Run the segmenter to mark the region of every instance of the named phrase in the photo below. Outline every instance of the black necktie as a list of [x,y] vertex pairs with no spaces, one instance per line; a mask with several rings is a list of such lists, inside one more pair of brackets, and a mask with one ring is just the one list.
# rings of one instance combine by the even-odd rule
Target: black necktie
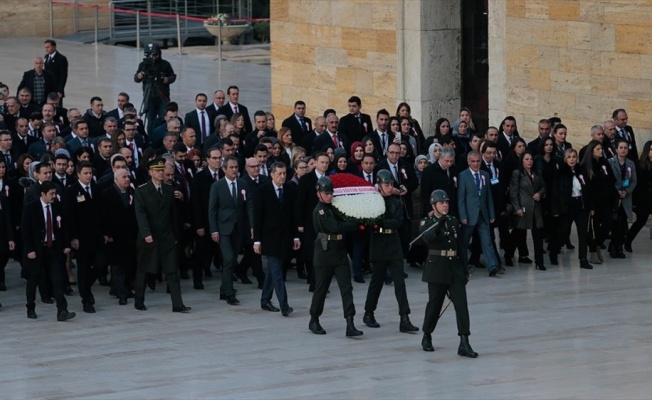
[[279,188],[277,189],[278,193],[278,198],[281,205],[285,204],[284,203],[283,189],[281,188]]
[[237,195],[235,182],[231,182],[231,193],[234,200],[234,202],[238,203],[237,202]]
[[162,197],[162,189],[160,185],[157,190],[160,197]]
[[207,136],[205,119],[204,116],[205,116],[205,112],[203,111],[201,111],[201,122],[202,138],[208,137]]
[[10,169],[11,163],[11,157],[10,153],[5,153],[5,158],[6,168],[9,169]]
[[213,172],[213,173],[212,175],[214,180],[217,180],[217,174],[218,176],[217,172]]
[[299,118],[302,131],[305,131],[306,129],[304,121],[304,119],[305,118],[301,117]]
[[88,184],[86,187],[86,190],[90,198],[92,199],[91,190],[90,192],[90,187]]
[[367,174],[367,179],[370,183],[374,184],[373,183],[372,179],[371,174]]

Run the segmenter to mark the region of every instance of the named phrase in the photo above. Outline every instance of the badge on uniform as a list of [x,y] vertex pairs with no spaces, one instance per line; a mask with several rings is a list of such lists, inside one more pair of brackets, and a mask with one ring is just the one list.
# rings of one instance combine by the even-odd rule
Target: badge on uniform
[[84,195],[80,194],[76,197],[78,203],[86,201],[85,200],[85,199]]
[[420,226],[424,226],[426,222],[426,221],[425,219],[421,220],[420,225]]
[[324,210],[322,209],[320,209],[318,213],[319,213],[320,216],[324,216]]

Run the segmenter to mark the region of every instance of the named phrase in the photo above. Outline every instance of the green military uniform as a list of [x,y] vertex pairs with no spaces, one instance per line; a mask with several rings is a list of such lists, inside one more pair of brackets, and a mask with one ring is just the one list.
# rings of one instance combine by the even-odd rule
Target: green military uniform
[[370,261],[373,267],[372,277],[368,290],[365,306],[365,313],[373,314],[377,306],[378,300],[383,287],[387,268],[391,271],[394,282],[395,293],[399,306],[399,315],[406,315],[410,313],[403,274],[403,253],[398,231],[403,222],[403,210],[401,202],[396,198],[389,196],[384,198],[385,204],[385,213],[383,219],[377,223],[378,227],[372,232],[370,246]]
[[355,307],[353,301],[351,275],[347,252],[343,238],[343,233],[356,231],[358,224],[353,221],[344,222],[337,220],[332,210],[332,205],[319,202],[313,212],[313,221],[317,236],[314,245],[314,263],[316,279],[316,285],[309,314],[314,320],[322,314],[326,295],[333,276],[335,276],[341,293],[343,309],[345,318],[355,316]]
[[[467,274],[467,269],[459,255],[467,249],[461,248],[462,244],[459,239],[460,225],[458,220],[453,216],[447,215],[440,218],[433,217],[423,219],[420,224],[420,232],[424,233],[421,240],[429,247],[429,255],[423,271],[422,281],[428,283],[429,300],[426,307],[423,328],[424,334],[430,335],[435,329],[446,294],[449,292],[455,309],[459,336],[466,336],[470,334],[470,324],[465,287]],[[426,232],[424,232],[438,222],[437,226]]]
[[[139,230],[137,242],[138,260],[136,283],[135,304],[140,305],[144,304],[145,274],[157,274],[161,268],[166,277],[171,296],[174,310],[183,307],[179,283],[178,261],[176,247],[178,233],[177,213],[172,185],[161,184],[159,193],[152,180],[138,187],[135,192],[135,212]],[[146,236],[152,236],[153,242],[148,244],[145,240]]]

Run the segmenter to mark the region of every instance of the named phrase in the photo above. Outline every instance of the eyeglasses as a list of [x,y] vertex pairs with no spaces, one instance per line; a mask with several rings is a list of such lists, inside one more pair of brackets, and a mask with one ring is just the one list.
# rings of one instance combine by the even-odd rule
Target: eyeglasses
[[389,152],[388,153],[388,154],[393,155],[400,155],[400,152],[394,152],[396,151],[392,152],[391,151]]

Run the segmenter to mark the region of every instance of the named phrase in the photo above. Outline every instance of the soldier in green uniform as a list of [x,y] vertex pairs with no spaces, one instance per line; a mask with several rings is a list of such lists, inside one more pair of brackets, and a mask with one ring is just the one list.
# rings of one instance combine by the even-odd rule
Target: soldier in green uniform
[[343,222],[336,219],[332,208],[333,188],[331,180],[325,176],[321,176],[317,182],[317,195],[319,202],[313,212],[313,221],[317,236],[315,241],[314,262],[316,281],[316,287],[314,292],[310,309],[311,319],[309,325],[310,331],[316,334],[327,334],[318,321],[323,311],[325,298],[333,276],[335,276],[341,293],[344,316],[347,322],[346,337],[353,337],[363,335],[363,332],[356,329],[353,320],[355,313],[355,307],[353,301],[351,275],[347,253],[343,237],[343,232],[354,232],[359,225],[354,221]]
[[165,160],[160,157],[147,163],[151,179],[145,184],[138,187],[135,192],[135,210],[137,222],[139,228],[137,245],[138,261],[135,288],[135,308],[142,311],[147,309],[144,303],[145,281],[146,274],[157,274],[160,268],[166,276],[167,282],[173,305],[173,312],[189,312],[191,308],[184,305],[182,301],[179,280],[178,261],[176,253],[176,245],[179,235],[176,206],[174,202],[173,188],[169,185],[163,183]]
[[431,193],[430,201],[433,211],[433,216],[423,219],[420,224],[421,240],[427,244],[429,249],[429,254],[424,270],[422,280],[428,283],[429,300],[426,307],[423,328],[422,346],[424,351],[434,351],[431,334],[435,329],[446,294],[449,293],[455,309],[460,343],[458,350],[459,355],[474,358],[479,354],[474,352],[469,343],[470,327],[469,317],[465,287],[469,277],[467,267],[459,256],[464,249],[458,237],[460,229],[460,222],[453,216],[448,215],[449,198],[444,190],[436,190]]
[[378,189],[385,201],[385,212],[383,217],[376,225],[371,236],[370,249],[370,260],[373,271],[371,280],[368,290],[363,321],[368,326],[374,328],[380,327],[374,315],[384,283],[386,270],[390,269],[394,282],[395,295],[399,306],[400,321],[399,328],[400,332],[416,332],[420,329],[412,325],[409,318],[410,311],[403,274],[403,255],[400,238],[397,229],[403,224],[403,210],[401,202],[393,196],[393,176],[389,170],[382,169],[377,174]]

